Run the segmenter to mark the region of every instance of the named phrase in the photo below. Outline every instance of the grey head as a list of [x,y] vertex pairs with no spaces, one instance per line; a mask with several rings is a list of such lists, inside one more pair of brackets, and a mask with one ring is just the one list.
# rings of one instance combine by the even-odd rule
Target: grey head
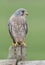
[[19,16],[28,15],[28,14],[27,10],[23,8],[20,8],[17,10],[16,11],[14,14],[15,16]]

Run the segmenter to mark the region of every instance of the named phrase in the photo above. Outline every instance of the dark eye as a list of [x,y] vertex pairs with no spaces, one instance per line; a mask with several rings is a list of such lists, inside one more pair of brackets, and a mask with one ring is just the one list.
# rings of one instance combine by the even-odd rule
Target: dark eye
[[21,12],[24,13],[24,10]]

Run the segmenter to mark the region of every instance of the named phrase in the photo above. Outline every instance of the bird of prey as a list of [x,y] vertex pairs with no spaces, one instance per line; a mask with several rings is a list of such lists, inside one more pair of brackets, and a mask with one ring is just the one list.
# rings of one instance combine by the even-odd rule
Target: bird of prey
[[14,14],[9,18],[8,27],[9,32],[11,37],[13,41],[13,44],[16,48],[17,45],[21,45],[26,46],[25,42],[25,38],[27,34],[28,30],[28,27],[26,19],[26,15],[28,15],[28,14],[27,10],[23,8],[18,8],[20,9],[16,10]]

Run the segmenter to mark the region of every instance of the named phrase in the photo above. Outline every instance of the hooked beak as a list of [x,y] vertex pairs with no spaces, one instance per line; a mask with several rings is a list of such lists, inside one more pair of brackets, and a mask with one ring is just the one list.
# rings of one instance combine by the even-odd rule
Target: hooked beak
[[28,15],[28,12],[25,12],[25,15]]

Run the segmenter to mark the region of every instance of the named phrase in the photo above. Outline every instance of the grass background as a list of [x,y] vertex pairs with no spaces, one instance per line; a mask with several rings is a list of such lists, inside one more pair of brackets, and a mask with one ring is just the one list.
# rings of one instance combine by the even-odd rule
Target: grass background
[[8,25],[8,20],[10,16],[14,13],[16,9],[20,8],[24,8],[28,10],[29,16],[27,18],[28,23],[27,21],[28,25],[28,29],[29,27],[28,32],[26,39],[27,47],[27,59],[30,60],[44,60],[45,58],[45,0],[0,0],[0,59],[4,59],[7,58],[8,53],[8,49],[9,47],[12,43],[12,39],[11,39],[9,34],[8,31],[8,27],[7,23]]

